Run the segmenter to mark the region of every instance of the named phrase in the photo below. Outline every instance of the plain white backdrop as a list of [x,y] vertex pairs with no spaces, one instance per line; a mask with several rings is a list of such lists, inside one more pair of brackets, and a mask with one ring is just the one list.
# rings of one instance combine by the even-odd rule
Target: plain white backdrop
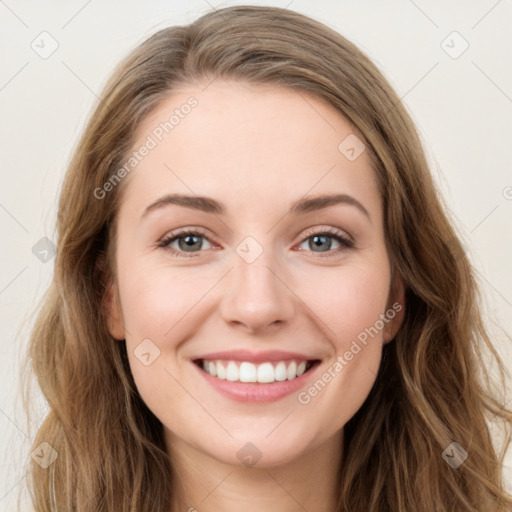
[[[86,0],[33,2],[18,0],[0,0],[0,138],[1,142],[0,187],[0,433],[0,511],[15,510],[17,495],[25,496],[26,461],[30,456],[31,439],[21,406],[19,386],[20,361],[26,347],[35,305],[53,276],[53,253],[39,250],[42,237],[55,241],[55,216],[59,190],[73,148],[114,66],[133,48],[156,31],[171,25],[187,24],[212,9],[244,3],[285,7],[309,15],[340,32],[368,54],[396,89],[419,128],[436,179],[479,276],[486,303],[485,312],[498,350],[508,367],[512,366],[512,346],[500,330],[512,333],[512,174],[511,169],[512,93],[512,0],[447,1],[395,0],[385,2],[346,0],[239,2],[155,0],[143,2]],[[512,452],[508,454],[505,477],[512,485]],[[44,400],[34,413],[41,420],[45,409]],[[509,387],[507,399],[512,407],[512,392]]]

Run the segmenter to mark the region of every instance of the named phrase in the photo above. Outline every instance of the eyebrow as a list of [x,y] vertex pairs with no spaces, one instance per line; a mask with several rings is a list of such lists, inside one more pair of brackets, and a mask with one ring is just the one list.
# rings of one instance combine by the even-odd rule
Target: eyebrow
[[[216,215],[225,215],[226,209],[221,203],[212,198],[203,196],[194,196],[179,194],[169,194],[160,198],[156,201],[146,207],[141,217],[143,218],[151,212],[171,204],[180,206]],[[371,220],[371,217],[368,211],[358,200],[351,196],[346,194],[326,194],[298,200],[291,205],[289,213],[293,215],[301,215],[315,211],[321,210],[339,204],[347,204],[355,207]]]

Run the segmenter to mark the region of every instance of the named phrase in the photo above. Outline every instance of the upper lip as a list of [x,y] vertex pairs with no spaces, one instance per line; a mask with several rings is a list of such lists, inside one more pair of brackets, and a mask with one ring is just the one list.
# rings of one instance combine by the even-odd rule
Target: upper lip
[[254,352],[246,350],[232,350],[230,351],[222,351],[195,356],[192,360],[223,360],[244,361],[257,363],[271,361],[279,361],[291,359],[302,361],[311,361],[319,359],[302,354],[293,352],[272,350],[268,351]]

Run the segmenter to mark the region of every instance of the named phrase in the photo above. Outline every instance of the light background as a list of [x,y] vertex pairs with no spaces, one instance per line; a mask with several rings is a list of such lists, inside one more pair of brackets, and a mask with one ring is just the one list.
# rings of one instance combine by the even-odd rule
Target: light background
[[[58,194],[71,152],[108,76],[121,58],[155,31],[170,25],[186,24],[212,9],[245,2],[189,1],[109,1],[88,0],[33,2],[17,0],[0,0],[0,138],[1,142],[0,219],[0,355],[0,510],[14,510],[18,494],[26,496],[24,460],[31,444],[19,395],[19,364],[26,344],[36,302],[51,280],[53,259],[43,262],[32,253],[33,247],[44,235],[55,241],[54,226]],[[287,7],[313,17],[345,35],[371,57],[398,92],[417,125],[438,182],[481,281],[487,304],[485,311],[496,341],[496,346],[508,367],[512,364],[512,347],[499,328],[512,333],[512,227],[511,131],[512,127],[512,2],[508,0],[451,1],[401,0],[386,1],[323,1],[285,0],[246,3]],[[45,30],[58,42],[58,49],[45,60],[30,46],[40,44]],[[508,454],[505,478],[512,483],[512,452]],[[35,414],[44,413],[44,402]],[[509,387],[508,398],[512,407],[512,393]],[[458,57],[465,44],[470,46]]]

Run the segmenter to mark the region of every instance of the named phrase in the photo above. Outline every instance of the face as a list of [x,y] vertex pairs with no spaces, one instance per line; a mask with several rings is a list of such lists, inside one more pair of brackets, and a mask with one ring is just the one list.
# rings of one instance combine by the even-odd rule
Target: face
[[[376,379],[384,343],[392,339],[400,325],[403,291],[399,284],[397,294],[391,293],[391,269],[384,238],[382,204],[368,155],[341,114],[315,96],[284,89],[217,80],[209,85],[188,85],[172,92],[141,125],[133,149],[150,148],[120,185],[125,187],[117,221],[116,278],[110,289],[109,329],[114,339],[125,339],[131,370],[141,397],[164,426],[169,449],[182,443],[223,463],[241,465],[248,457],[270,467],[291,461],[333,440],[362,405]],[[337,200],[313,201],[319,197],[337,195]],[[191,196],[180,201],[171,195]]]

